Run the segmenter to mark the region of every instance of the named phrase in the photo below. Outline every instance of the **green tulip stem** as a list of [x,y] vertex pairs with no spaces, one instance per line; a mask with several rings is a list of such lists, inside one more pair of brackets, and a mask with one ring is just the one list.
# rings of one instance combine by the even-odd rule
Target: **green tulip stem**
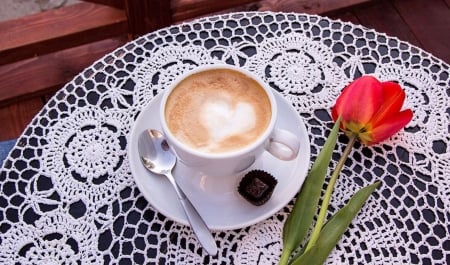
[[355,134],[350,137],[349,142],[344,151],[331,177],[326,190],[320,209],[317,221],[312,232],[310,239],[306,247],[305,252],[311,248],[314,245],[318,238],[323,226],[325,222],[325,218],[327,213],[328,207],[335,184],[339,176],[339,174],[347,158],[350,153],[353,146],[357,139],[357,135]]
[[288,263],[292,250],[291,249],[287,250],[283,249],[282,254],[280,258],[279,265],[289,264]]

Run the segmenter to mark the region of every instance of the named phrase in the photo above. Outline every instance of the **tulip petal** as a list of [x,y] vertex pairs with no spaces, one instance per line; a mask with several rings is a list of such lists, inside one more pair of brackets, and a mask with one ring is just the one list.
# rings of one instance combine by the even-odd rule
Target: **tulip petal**
[[346,87],[338,98],[332,112],[333,119],[337,119],[337,117],[341,115],[343,121],[352,121],[361,124],[366,124],[371,121],[373,116],[381,106],[383,99],[383,92],[381,83],[375,78],[371,76],[362,76],[351,83]]
[[369,145],[375,144],[384,140],[395,134],[408,124],[411,120],[413,116],[413,112],[409,109],[399,112],[391,116],[387,117],[378,123],[380,125],[372,128],[371,133],[372,138],[371,142],[367,143]]
[[398,83],[391,82],[381,82],[383,93],[383,100],[382,104],[377,112],[371,121],[371,125],[376,128],[386,117],[396,113],[400,112],[402,106],[405,99],[405,93]]

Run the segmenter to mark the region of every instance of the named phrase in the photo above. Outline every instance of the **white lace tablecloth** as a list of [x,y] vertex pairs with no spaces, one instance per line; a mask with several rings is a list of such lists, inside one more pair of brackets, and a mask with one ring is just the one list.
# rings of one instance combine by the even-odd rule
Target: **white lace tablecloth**
[[[406,128],[384,143],[371,147],[356,145],[344,168],[333,195],[331,212],[340,207],[359,188],[380,179],[383,184],[370,198],[328,259],[326,264],[445,264],[450,258],[450,155],[449,148],[450,79],[449,65],[418,48],[394,38],[363,27],[318,16],[299,14],[250,12],[210,17],[156,31],[129,43],[104,57],[86,69],[58,92],[28,126],[5,162],[0,174],[0,264],[276,264],[282,249],[281,236],[282,226],[292,206],[292,202],[270,218],[252,226],[236,230],[213,232],[219,248],[218,257],[210,257],[201,249],[189,227],[175,223],[153,209],[137,188],[131,175],[127,152],[127,143],[133,123],[140,111],[176,77],[195,66],[220,62],[237,65],[256,73],[291,102],[305,122],[311,141],[312,162],[316,156],[331,128],[330,108],[344,86],[361,74],[372,74],[383,80],[392,80],[400,83],[407,93],[406,106],[414,111],[414,118]],[[336,151],[336,162],[348,139],[341,135]]]

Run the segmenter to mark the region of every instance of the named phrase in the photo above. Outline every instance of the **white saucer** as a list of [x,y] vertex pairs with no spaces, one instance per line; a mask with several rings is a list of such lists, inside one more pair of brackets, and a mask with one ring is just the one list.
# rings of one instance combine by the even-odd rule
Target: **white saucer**
[[[262,169],[273,175],[278,181],[270,200],[261,206],[254,206],[244,199],[237,191],[237,187],[244,174],[231,177],[224,181],[220,181],[220,185],[212,179],[194,172],[181,163],[178,163],[173,173],[179,184],[204,219],[210,229],[215,230],[225,230],[242,228],[256,223],[268,218],[287,204],[298,192],[306,176],[310,160],[310,144],[305,125],[294,108],[280,95],[274,91],[277,100],[279,117],[275,127],[289,130],[299,137],[301,144],[300,151],[296,159],[289,161],[282,161],[275,158],[266,152],[260,157],[250,169]],[[152,174],[144,168],[140,161],[137,149],[138,137],[143,130],[150,128],[161,130],[159,119],[159,107],[161,99],[161,94],[155,97],[140,113],[133,126],[128,147],[128,154],[132,174],[139,189],[154,208],[167,217],[182,224],[189,225],[186,217],[173,188],[165,177]]]

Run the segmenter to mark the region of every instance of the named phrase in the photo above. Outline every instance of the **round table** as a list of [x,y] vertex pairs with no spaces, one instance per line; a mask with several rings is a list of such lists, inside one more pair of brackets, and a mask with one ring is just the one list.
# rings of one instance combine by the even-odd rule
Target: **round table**
[[[146,200],[135,184],[128,161],[127,146],[132,126],[141,109],[181,74],[199,65],[217,63],[238,65],[257,74],[288,100],[306,124],[311,144],[311,162],[315,159],[333,123],[330,117],[330,109],[343,88],[351,81],[364,74],[373,75],[384,81],[391,80],[400,83],[408,95],[404,106],[414,111],[414,117],[404,130],[382,143],[368,147],[357,143],[344,167],[332,198],[330,213],[336,212],[356,190],[379,179],[383,184],[368,200],[327,260],[327,264],[445,264],[450,258],[450,202],[449,65],[418,48],[407,43],[363,27],[318,16],[292,13],[250,12],[213,16],[162,29],[139,38],[108,54],[83,71],[57,93],[28,126],[7,158],[0,173],[0,264],[276,264],[280,255],[282,227],[292,207],[293,201],[269,218],[250,226],[233,230],[213,231],[220,253],[212,258],[198,244],[190,228],[172,221],[154,209]],[[334,166],[348,139],[340,135],[331,166]]]

